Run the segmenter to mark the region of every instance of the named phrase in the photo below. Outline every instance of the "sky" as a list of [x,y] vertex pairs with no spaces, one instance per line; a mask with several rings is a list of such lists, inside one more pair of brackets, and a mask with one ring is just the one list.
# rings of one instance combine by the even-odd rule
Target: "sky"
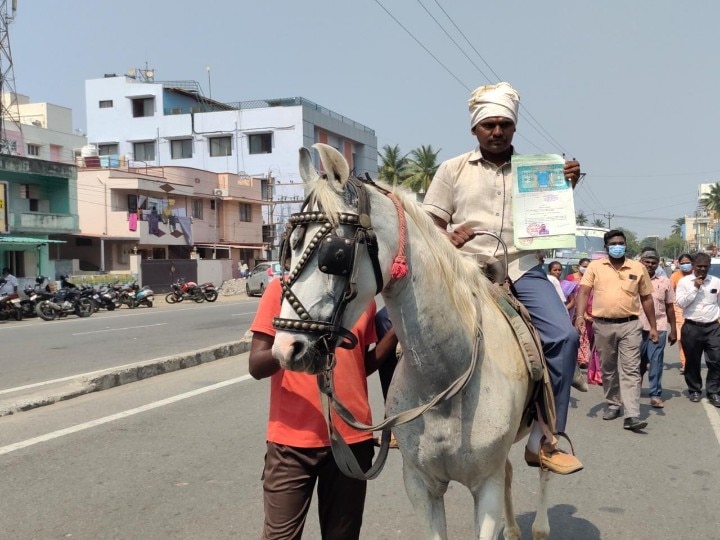
[[642,238],[653,235],[668,236],[676,219],[696,211],[698,184],[720,181],[720,165],[717,149],[720,109],[716,102],[720,80],[718,65],[720,3],[715,0],[679,2],[672,0],[567,0],[536,2],[495,2],[476,0],[213,0],[201,3],[184,0],[125,0],[120,3],[101,0],[18,0],[17,14],[9,29],[17,93],[29,95],[33,102],[47,102],[72,108],[75,127],[85,131],[84,80],[147,66],[155,71],[156,80],[196,80],[213,99],[230,102],[282,97],[301,96],[376,130],[378,147],[398,145],[403,152],[430,144],[443,160],[470,150],[477,144],[469,130],[468,95],[476,86],[507,80],[520,92],[522,108],[514,143],[521,153],[557,153],[578,159],[586,176],[575,191],[575,210],[628,229]]

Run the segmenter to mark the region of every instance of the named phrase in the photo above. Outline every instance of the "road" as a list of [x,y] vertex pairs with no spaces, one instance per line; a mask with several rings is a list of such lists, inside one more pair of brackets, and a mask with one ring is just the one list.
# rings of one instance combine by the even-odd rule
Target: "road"
[[259,298],[235,297],[220,297],[216,303],[185,303],[173,305],[158,303],[154,308],[120,309],[110,312],[102,310],[88,318],[78,318],[74,316],[49,322],[37,318],[20,321],[0,321],[0,343],[2,347],[0,358],[0,391],[18,387],[104,369],[206,347],[220,343],[238,340],[244,335],[253,319]]
[[[247,358],[244,354],[0,419],[0,539],[208,539],[258,539],[262,520],[261,474],[269,387],[267,381],[257,382],[247,376]],[[624,431],[620,420],[602,421],[602,389],[592,386],[587,394],[573,393],[569,429],[586,469],[569,477],[554,477],[550,490],[552,539],[655,540],[686,538],[718,538],[715,493],[720,477],[720,413],[706,402],[691,404],[682,393],[685,387],[677,369],[676,348],[669,349],[664,384],[668,404],[664,410],[649,409],[645,393],[641,412],[651,422],[644,434]],[[381,477],[369,485],[362,539],[374,540],[420,538],[417,521],[403,490],[400,457],[394,450]],[[522,463],[522,445],[516,445],[511,456],[517,468],[514,487],[517,513],[524,537],[529,539],[538,474]],[[471,538],[473,500],[462,486],[451,484],[446,502],[450,538]],[[379,383],[374,375],[369,382],[376,419],[380,414]],[[305,539],[319,539],[315,507],[307,521]]]

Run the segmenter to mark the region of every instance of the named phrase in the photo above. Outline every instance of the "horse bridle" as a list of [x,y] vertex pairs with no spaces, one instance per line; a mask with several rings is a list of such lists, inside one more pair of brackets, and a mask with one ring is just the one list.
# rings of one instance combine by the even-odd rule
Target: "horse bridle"
[[[372,227],[370,215],[370,202],[364,182],[351,176],[348,180],[351,193],[357,197],[357,214],[341,212],[336,218],[338,225],[347,225],[355,228],[352,238],[338,236],[331,220],[321,207],[316,210],[306,210],[310,201],[306,199],[300,212],[291,215],[288,230],[280,252],[281,265],[289,255],[292,237],[294,241],[303,241],[306,226],[310,224],[322,224],[306,247],[295,266],[285,280],[281,280],[283,296],[301,320],[274,317],[273,324],[274,329],[290,332],[308,333],[318,336],[314,345],[323,355],[328,355],[328,369],[333,367],[335,346],[352,350],[358,341],[353,333],[340,324],[347,305],[357,296],[357,254],[362,245],[366,246],[372,265],[376,282],[376,295],[383,290],[384,283],[378,255],[377,237]],[[329,321],[314,320],[291,288],[317,250],[318,270],[326,274],[347,277],[341,300],[335,306]]]

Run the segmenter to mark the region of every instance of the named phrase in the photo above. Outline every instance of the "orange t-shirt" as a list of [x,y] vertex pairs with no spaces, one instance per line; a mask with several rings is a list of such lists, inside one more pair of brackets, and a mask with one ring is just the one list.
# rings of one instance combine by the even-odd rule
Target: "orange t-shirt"
[[[267,440],[274,443],[303,448],[325,447],[330,445],[326,421],[322,411],[316,376],[281,369],[271,376],[270,408],[267,432]],[[358,343],[353,350],[337,348],[334,375],[335,387],[338,399],[349,409],[358,421],[367,424],[373,422],[367,394],[367,378],[364,361],[366,348],[377,341],[374,319],[376,307],[374,301],[362,315],[351,331],[358,339]],[[272,325],[272,319],[280,314],[282,289],[279,278],[269,283],[259,304],[258,309],[250,330],[274,336],[276,332]],[[355,431],[333,413],[333,423],[345,441],[350,444],[371,439],[372,433]]]

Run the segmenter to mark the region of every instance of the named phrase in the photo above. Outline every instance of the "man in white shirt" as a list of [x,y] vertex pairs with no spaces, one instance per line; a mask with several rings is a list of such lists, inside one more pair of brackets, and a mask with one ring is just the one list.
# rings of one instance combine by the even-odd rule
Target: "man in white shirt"
[[720,281],[718,277],[708,275],[710,264],[710,256],[705,253],[696,253],[693,257],[693,273],[680,279],[676,291],[676,303],[683,309],[684,322],[681,332],[681,343],[686,357],[685,380],[688,387],[689,397],[692,402],[699,402],[701,398],[702,383],[701,370],[701,359],[704,352],[707,356],[706,395],[711,404],[720,409],[720,322],[720,306],[719,302]]
[[0,278],[6,282],[0,287],[0,295],[6,295],[16,293],[18,288],[18,282],[15,276],[12,275],[9,268],[5,267],[2,271],[2,278]]

